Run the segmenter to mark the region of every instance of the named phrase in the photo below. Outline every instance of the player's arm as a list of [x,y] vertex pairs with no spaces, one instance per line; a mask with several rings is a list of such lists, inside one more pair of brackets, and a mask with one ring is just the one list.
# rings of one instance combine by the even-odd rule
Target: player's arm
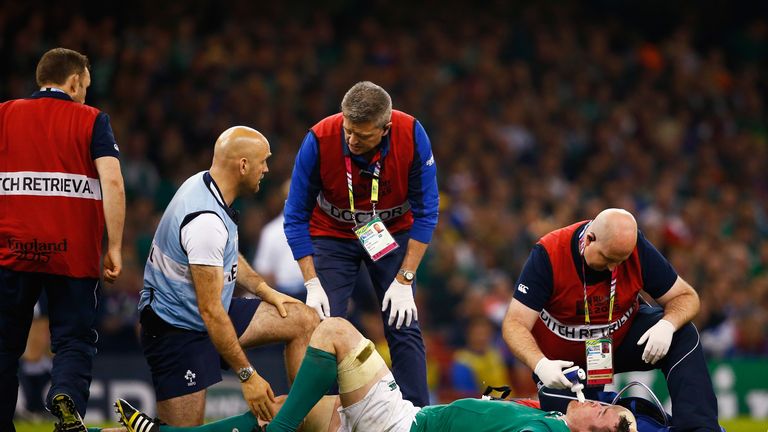
[[679,276],[669,261],[648,241],[648,240],[639,229],[637,247],[642,270],[643,289],[657,301],[664,309],[663,319],[672,325],[676,331],[696,316],[699,310],[700,304],[698,295],[691,285]]
[[638,242],[637,247],[642,270],[643,289],[657,301],[664,309],[663,320],[676,331],[696,316],[700,307],[700,303],[698,295],[692,286],[679,276],[671,264],[645,237],[642,232],[638,230]]
[[107,234],[107,249],[104,260],[104,279],[110,282],[114,282],[121,272],[122,264],[121,248],[125,216],[125,200],[124,183],[118,158],[106,156],[93,160],[99,176],[102,192],[102,202]]
[[281,293],[275,290],[251,267],[243,256],[239,253],[238,262],[238,270],[236,282],[237,286],[242,288],[261,298],[262,300],[274,305],[282,317],[286,317],[287,313],[284,303],[299,303],[297,299]]
[[[428,244],[411,238],[408,241],[406,253],[400,268],[414,271],[417,269],[426,251]],[[399,282],[404,284],[408,283],[401,274],[398,273],[396,278]]]
[[249,362],[239,344],[237,335],[227,312],[224,308],[221,297],[224,286],[224,253],[228,240],[228,231],[220,217],[213,212],[202,212],[187,221],[180,227],[180,242],[187,256],[200,315],[215,347],[227,363],[235,370],[249,366]]
[[544,356],[532,334],[532,330],[540,312],[548,302],[552,292],[552,270],[548,254],[542,246],[537,244],[531,251],[521,271],[510,305],[503,321],[502,328],[503,337],[513,354],[533,370],[540,359]]
[[290,186],[284,209],[284,232],[293,256],[299,265],[307,292],[306,301],[307,306],[312,307],[322,320],[330,315],[330,305],[327,295],[318,278],[313,259],[314,251],[309,230],[310,219],[315,206],[317,197],[322,187],[319,169],[319,145],[316,137],[311,130],[305,137],[296,158],[291,178]]
[[[407,244],[404,259],[400,266],[401,269],[413,272],[417,270],[427,248],[437,223],[438,216],[439,196],[437,188],[435,161],[428,136],[419,122],[414,121],[414,155],[408,174],[408,192],[407,197],[413,217],[413,223],[410,230],[410,237]],[[412,321],[418,321],[418,312],[414,299],[411,284],[399,271],[386,291],[382,301],[382,313],[389,308],[389,314],[388,325],[394,325],[399,330],[403,324],[410,326]]]
[[236,285],[255,295],[260,297],[267,290],[271,289],[265,279],[250,266],[245,258],[240,254],[238,254],[238,267]]
[[[251,367],[249,361],[240,345],[233,325],[221,301],[221,297],[224,281],[223,267],[192,264],[190,270],[197,298],[198,308],[211,340],[218,353],[231,367],[235,371]],[[255,370],[248,380],[242,383],[242,391],[247,404],[254,414],[265,420],[271,420],[274,415],[274,395],[270,386]]]
[[408,199],[413,217],[413,224],[410,231],[410,237],[403,263],[401,268],[416,272],[430,241],[438,220],[439,206],[439,196],[437,184],[437,171],[434,157],[432,152],[430,140],[420,122],[414,121],[414,158],[409,172],[408,187]]
[[654,364],[666,355],[672,342],[674,333],[694,317],[698,312],[700,304],[698,296],[691,286],[677,275],[676,280],[666,293],[655,298],[664,309],[664,316],[638,339],[637,345],[646,344],[641,358],[647,363]]
[[531,331],[539,313],[513,298],[502,325],[503,338],[512,353],[532,370],[546,387],[558,389],[571,388],[572,384],[562,372],[563,369],[572,366],[573,362],[556,359],[548,359],[543,353],[534,338]]
[[648,363],[654,364],[666,355],[672,342],[674,333],[688,322],[698,313],[700,303],[697,293],[687,282],[680,277],[669,262],[645,237],[639,230],[637,248],[641,264],[644,290],[654,298],[664,309],[664,316],[640,337],[637,344],[641,345],[646,344],[641,358]]
[[[227,312],[223,306],[221,297],[224,286],[224,252],[228,239],[228,231],[220,217],[215,212],[203,212],[188,220],[180,227],[180,242],[187,255],[199,312],[214,346],[225,361],[236,371],[251,367],[239,343],[236,332]],[[274,395],[270,386],[258,373],[252,372],[251,376],[242,382],[241,388],[246,402],[253,413],[266,420],[271,420],[273,412]],[[245,261],[239,256],[239,264]]]
[[319,151],[317,138],[311,130],[305,137],[297,154],[291,178],[289,191],[284,208],[284,230],[287,241],[294,257],[299,262],[305,282],[316,276],[314,266],[311,262],[314,251],[309,232],[309,222],[319,193],[322,187],[319,170]]
[[197,298],[198,308],[209,335],[215,347],[222,357],[235,371],[251,366],[239,343],[234,327],[221,301],[224,279],[223,268],[218,266],[198,265],[189,265]]
[[533,336],[531,331],[539,314],[513,297],[504,319],[502,326],[503,338],[513,355],[519,359],[533,370],[537,364],[544,356]]
[[691,285],[678,276],[675,282],[667,293],[655,299],[664,309],[664,314],[663,319],[671,323],[674,327],[677,330],[695,317],[699,310],[700,306],[700,301],[698,295]]
[[102,202],[108,239],[107,250],[103,262],[103,276],[106,281],[113,282],[121,274],[122,262],[121,248],[125,215],[125,199],[124,184],[119,162],[119,149],[114,136],[107,113],[100,112],[95,118],[92,131],[90,150],[90,154],[99,176],[102,192]]
[[547,359],[531,333],[540,312],[549,301],[553,288],[553,281],[551,264],[547,253],[543,246],[537,244],[531,252],[521,272],[515,292],[502,325],[503,337],[512,353],[534,371],[544,385],[555,389],[570,388],[573,384],[562,374],[562,369],[572,366],[573,362],[556,359]]
[[315,268],[313,259],[313,255],[307,255],[297,260],[297,264],[298,264],[301,271],[303,277],[306,282],[312,279],[317,277],[316,269]]

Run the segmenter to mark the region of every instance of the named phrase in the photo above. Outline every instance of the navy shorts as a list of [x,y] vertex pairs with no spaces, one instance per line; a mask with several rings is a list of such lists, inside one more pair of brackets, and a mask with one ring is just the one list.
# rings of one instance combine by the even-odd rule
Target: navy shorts
[[[141,313],[141,341],[145,357],[150,368],[157,400],[161,401],[197,392],[206,388],[222,380],[221,369],[227,367],[206,332],[201,332],[178,328],[167,323],[155,314],[151,307],[145,307]],[[261,300],[249,298],[233,298],[228,313],[238,337],[244,333],[252,319]]]

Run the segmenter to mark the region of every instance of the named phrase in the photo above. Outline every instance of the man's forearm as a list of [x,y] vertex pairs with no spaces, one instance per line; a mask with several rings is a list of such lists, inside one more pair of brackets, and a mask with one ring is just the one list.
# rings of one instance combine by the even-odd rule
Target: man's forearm
[[523,325],[513,320],[505,320],[503,327],[503,338],[513,355],[519,359],[532,370],[534,370],[538,362],[544,355],[535,340],[530,330],[526,329]]
[[239,343],[234,327],[225,310],[221,306],[205,312],[201,311],[202,317],[211,340],[218,352],[222,357],[230,366],[235,371],[241,368],[248,367],[250,363]]
[[249,365],[248,360],[239,344],[238,338],[231,321],[221,302],[221,294],[223,287],[223,268],[215,266],[195,265],[189,265],[197,297],[198,309],[213,344],[224,360],[235,370]]
[[252,268],[241,254],[239,254],[238,263],[238,269],[236,282],[237,286],[242,288],[253,294],[261,297],[261,295],[268,286],[264,278],[260,275]]
[[102,203],[105,221],[108,237],[108,249],[113,251],[121,249],[125,215],[125,200],[124,183],[120,167],[119,160],[115,157],[101,157],[94,160],[94,164],[98,173],[102,191]]
[[104,212],[104,222],[107,228],[107,244],[110,249],[119,248],[123,245],[123,229],[125,222],[125,194],[122,183],[118,185],[112,185],[110,193],[105,193],[103,198]]
[[297,260],[297,264],[298,264],[305,282],[313,278],[318,277],[314,266],[313,255],[307,255]]
[[409,239],[406,252],[401,268],[413,271],[416,271],[427,249],[428,244],[413,239]]
[[695,292],[691,293],[687,292],[668,301],[664,306],[664,314],[663,319],[671,323],[677,331],[680,328],[695,317],[699,310],[700,304],[699,299]]

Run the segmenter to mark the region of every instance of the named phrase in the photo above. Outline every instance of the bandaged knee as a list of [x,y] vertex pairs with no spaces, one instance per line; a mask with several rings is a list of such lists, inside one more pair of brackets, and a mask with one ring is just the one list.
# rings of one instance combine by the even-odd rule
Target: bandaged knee
[[384,360],[376,350],[374,345],[370,340],[363,338],[357,346],[339,363],[337,368],[338,376],[339,392],[343,394],[362,388],[370,382],[383,367],[386,367]]

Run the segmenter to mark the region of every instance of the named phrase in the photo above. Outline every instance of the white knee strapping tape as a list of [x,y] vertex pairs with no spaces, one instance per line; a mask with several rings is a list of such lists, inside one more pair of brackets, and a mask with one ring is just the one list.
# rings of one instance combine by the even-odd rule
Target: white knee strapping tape
[[339,389],[339,393],[347,393],[363,387],[370,382],[381,369],[386,366],[385,362],[376,350],[374,345],[370,340],[363,338],[360,343],[337,365]]

